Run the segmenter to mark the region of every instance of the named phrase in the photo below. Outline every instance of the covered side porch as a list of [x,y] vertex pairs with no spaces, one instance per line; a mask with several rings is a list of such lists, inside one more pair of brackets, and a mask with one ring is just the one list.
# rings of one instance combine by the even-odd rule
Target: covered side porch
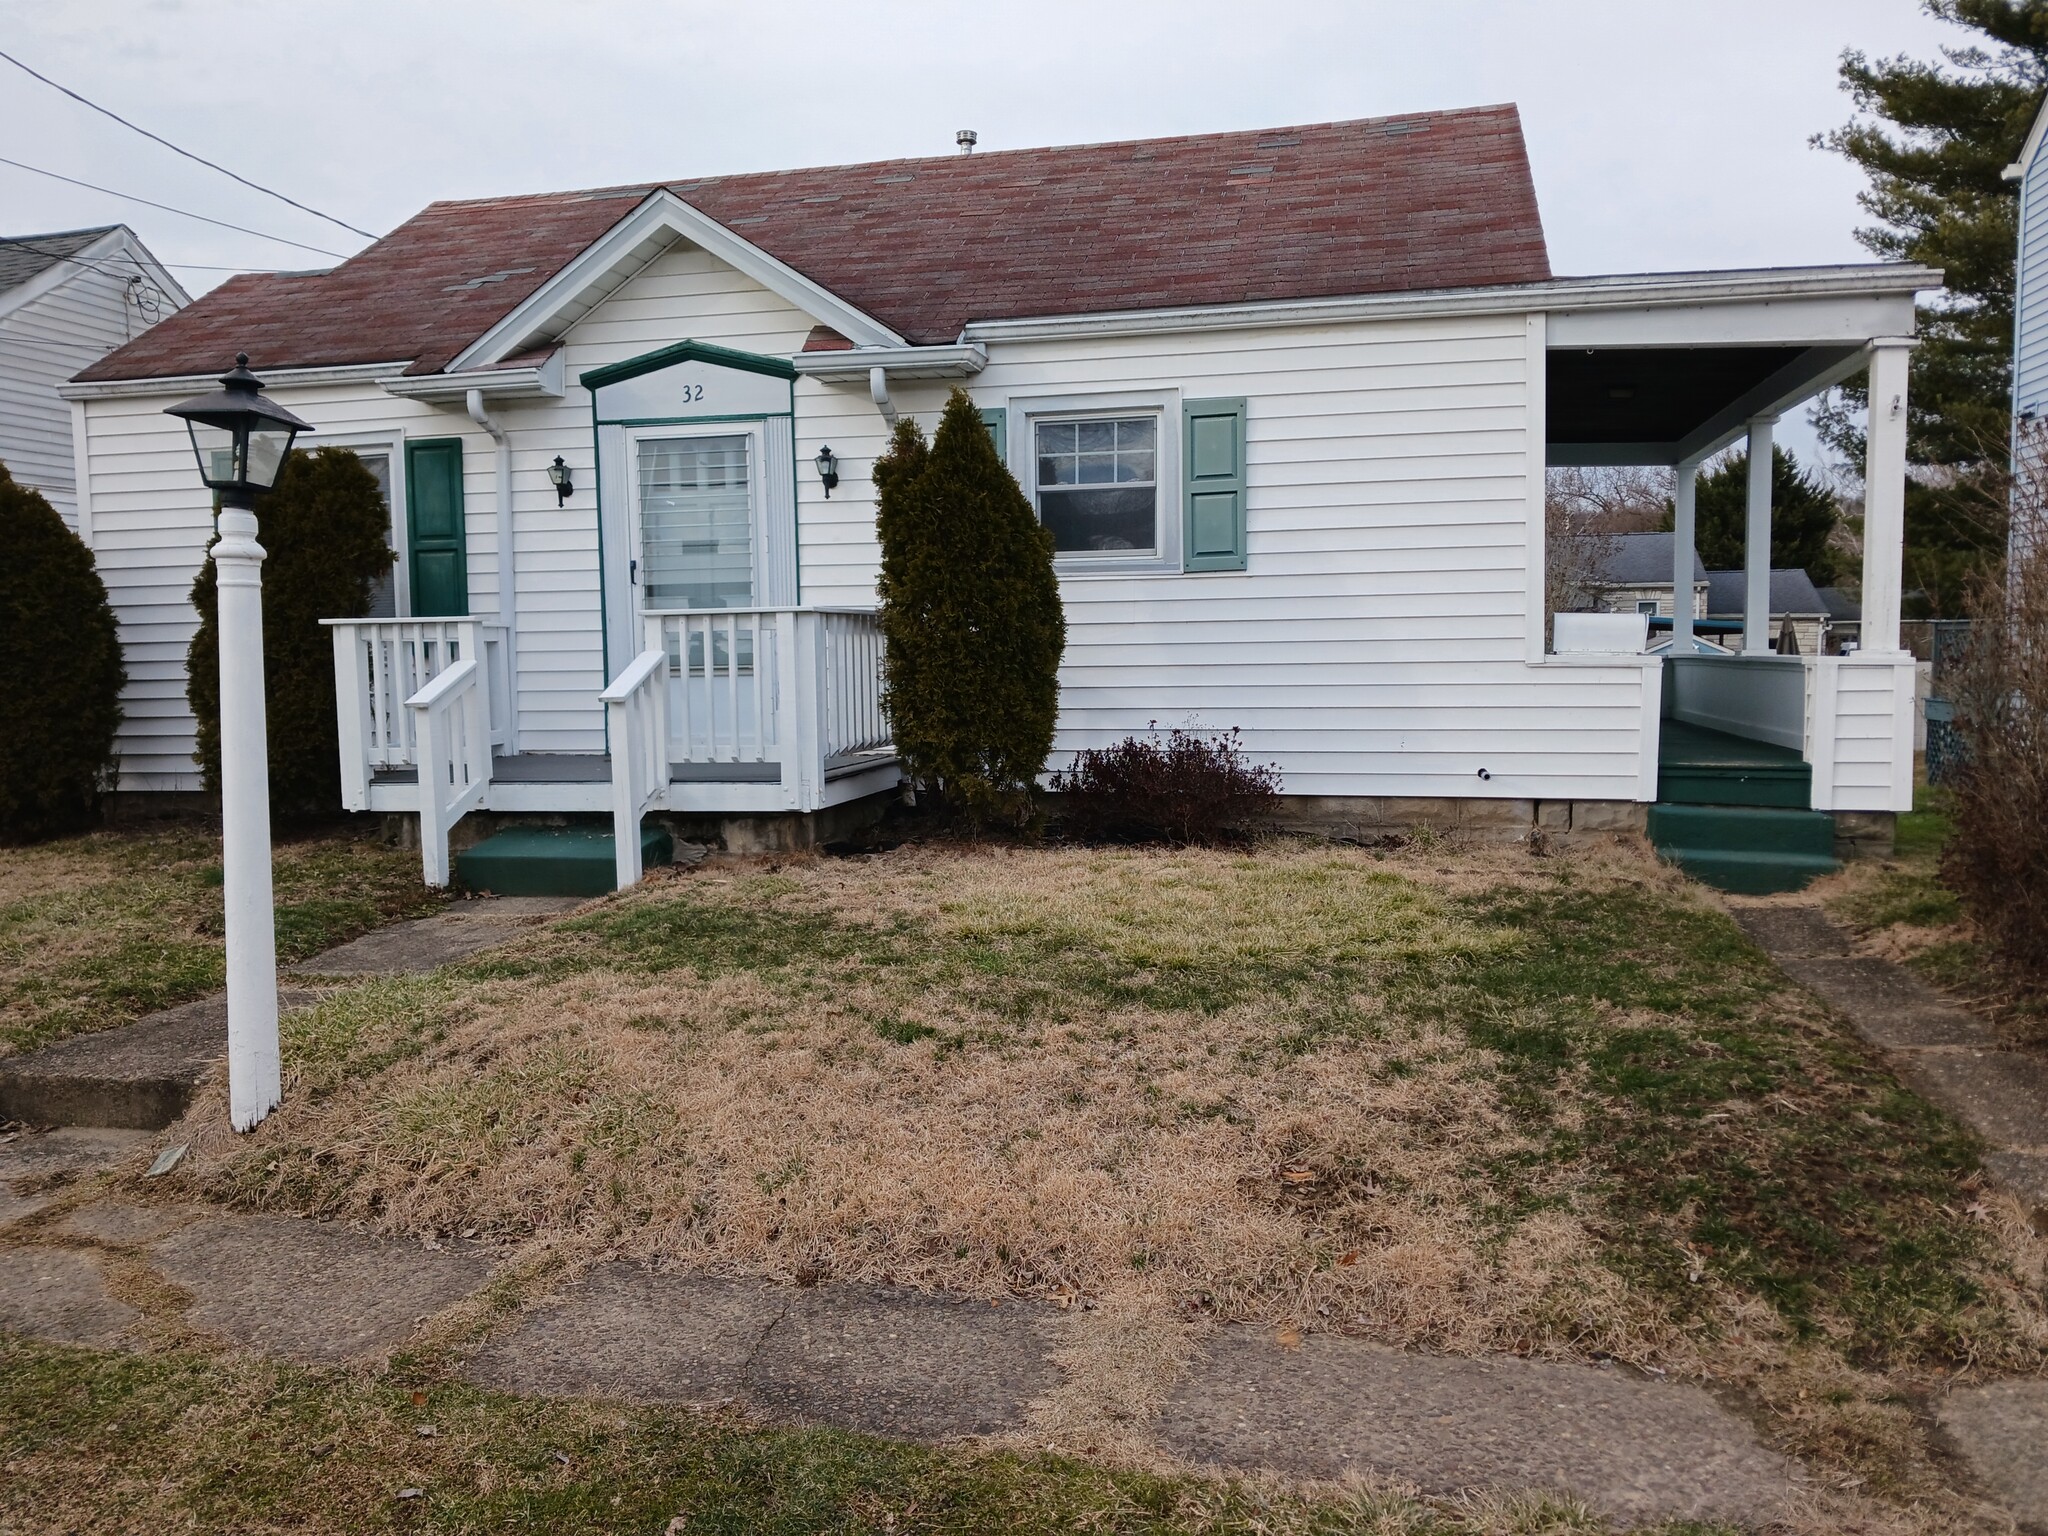
[[[1688,603],[1673,602],[1670,646],[1643,726],[1645,760],[1657,763],[1657,799],[1649,811],[1649,830],[1660,851],[1710,883],[1741,891],[1789,890],[1833,866],[1839,841],[1912,806],[1914,659],[1899,643],[1909,361],[1916,293],[1940,287],[1936,270],[1897,265],[1585,281],[1586,308],[1553,311],[1545,323],[1547,465],[1652,465],[1674,471],[1673,591],[1690,592],[1695,568],[1695,486],[1701,464],[1738,441],[1748,446],[1743,618],[1739,633],[1704,638]],[[1778,422],[1826,390],[1861,373],[1870,395],[1861,576],[1863,622],[1860,646],[1844,655],[1779,655],[1770,628],[1771,456]]]

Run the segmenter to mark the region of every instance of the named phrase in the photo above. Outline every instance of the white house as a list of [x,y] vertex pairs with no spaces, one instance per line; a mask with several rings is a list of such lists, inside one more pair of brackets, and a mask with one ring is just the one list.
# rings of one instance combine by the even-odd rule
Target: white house
[[71,528],[78,527],[72,405],[59,396],[57,386],[188,303],[189,296],[127,226],[116,226],[0,238],[0,461],[16,481],[42,492]]
[[[154,550],[149,560],[101,559],[123,621],[130,679],[122,787],[197,788],[181,664],[193,620],[182,599],[209,536],[209,506],[168,403],[208,387],[239,350],[324,442],[384,456],[392,490],[397,618],[335,625],[349,804],[422,815],[430,871],[465,810],[725,817],[826,813],[896,786],[880,689],[872,461],[901,413],[932,423],[950,387],[966,386],[1055,538],[1069,630],[1054,761],[1162,723],[1241,729],[1251,757],[1278,765],[1295,812],[1331,825],[1638,826],[1659,795],[1663,717],[1745,736],[1805,764],[1796,814],[1888,814],[1910,806],[1912,665],[1897,641],[1905,370],[1916,296],[1940,274],[1904,264],[1567,278],[1551,274],[1516,111],[1509,106],[1244,133],[890,162],[434,205],[332,272],[238,278],[77,377],[86,525],[98,551]],[[1865,368],[1873,377],[1864,648],[1855,658],[1771,656],[1763,611],[1742,656],[1695,654],[1685,614],[1670,667],[1638,653],[1545,654],[1545,464],[1677,465],[1681,529],[1673,560],[1691,577],[1691,472],[1703,458]]]
[[2016,469],[2030,469],[2016,477],[2008,548],[2015,553],[2040,538],[2045,478],[2040,464],[2022,465],[2022,459],[2037,459],[2048,427],[2048,102],[2043,103],[2017,160],[2003,169],[2003,179],[2018,184],[2019,212],[2015,278],[2015,324],[2012,366],[2013,449]]

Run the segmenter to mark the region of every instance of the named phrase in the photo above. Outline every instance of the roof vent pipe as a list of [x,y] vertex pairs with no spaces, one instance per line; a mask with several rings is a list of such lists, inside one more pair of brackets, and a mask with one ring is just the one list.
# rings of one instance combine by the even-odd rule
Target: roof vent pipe
[[971,154],[978,142],[978,133],[972,129],[962,129],[956,132],[956,145],[963,154]]

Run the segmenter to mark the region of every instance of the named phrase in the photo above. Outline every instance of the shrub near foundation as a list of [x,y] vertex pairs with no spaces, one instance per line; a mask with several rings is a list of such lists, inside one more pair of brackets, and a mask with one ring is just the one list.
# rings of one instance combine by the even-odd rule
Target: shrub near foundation
[[0,841],[27,841],[80,829],[94,821],[114,768],[113,742],[121,715],[119,697],[125,678],[117,625],[91,553],[40,493],[16,483],[0,464],[0,590],[0,651],[8,659],[0,669]]
[[964,391],[954,390],[930,445],[915,421],[905,417],[872,472],[878,493],[877,530],[882,552],[879,587],[886,652],[886,695],[897,750],[918,786],[977,821],[1025,821],[1033,785],[1050,749],[1058,701],[1057,669],[1065,642],[1065,625],[1052,562],[1052,540],[994,448],[979,412]]
[[1276,769],[1246,762],[1241,747],[1241,733],[1235,729],[1217,737],[1176,729],[1165,737],[1132,737],[1106,748],[1082,750],[1071,767],[1053,775],[1052,786],[1059,797],[1058,818],[1062,830],[1083,841],[1209,845],[1247,841],[1272,814],[1281,782]]
[[[332,645],[322,620],[366,615],[374,586],[395,559],[387,543],[388,515],[375,479],[353,451],[324,447],[310,454],[293,451],[258,510],[259,540],[267,552],[263,567],[263,657],[272,812],[287,815],[340,810],[339,758]],[[198,757],[209,789],[219,789],[219,669],[215,567],[204,560],[190,595],[202,622],[189,647],[187,696],[198,722]]]

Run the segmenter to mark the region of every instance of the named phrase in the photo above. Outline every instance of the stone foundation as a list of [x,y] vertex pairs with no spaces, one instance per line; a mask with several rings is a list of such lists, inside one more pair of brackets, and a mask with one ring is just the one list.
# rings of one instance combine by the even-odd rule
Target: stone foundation
[[1491,841],[1521,841],[1539,829],[1547,836],[1641,835],[1646,823],[1646,808],[1641,803],[1622,801],[1544,801],[1516,798],[1472,798],[1282,796],[1274,821],[1284,830],[1319,836],[1360,840],[1392,834],[1409,834],[1424,828]]
[[1861,859],[1882,859],[1891,857],[1895,851],[1896,815],[1891,812],[1856,811],[1837,811],[1832,813],[1835,821],[1835,856],[1845,862]]

